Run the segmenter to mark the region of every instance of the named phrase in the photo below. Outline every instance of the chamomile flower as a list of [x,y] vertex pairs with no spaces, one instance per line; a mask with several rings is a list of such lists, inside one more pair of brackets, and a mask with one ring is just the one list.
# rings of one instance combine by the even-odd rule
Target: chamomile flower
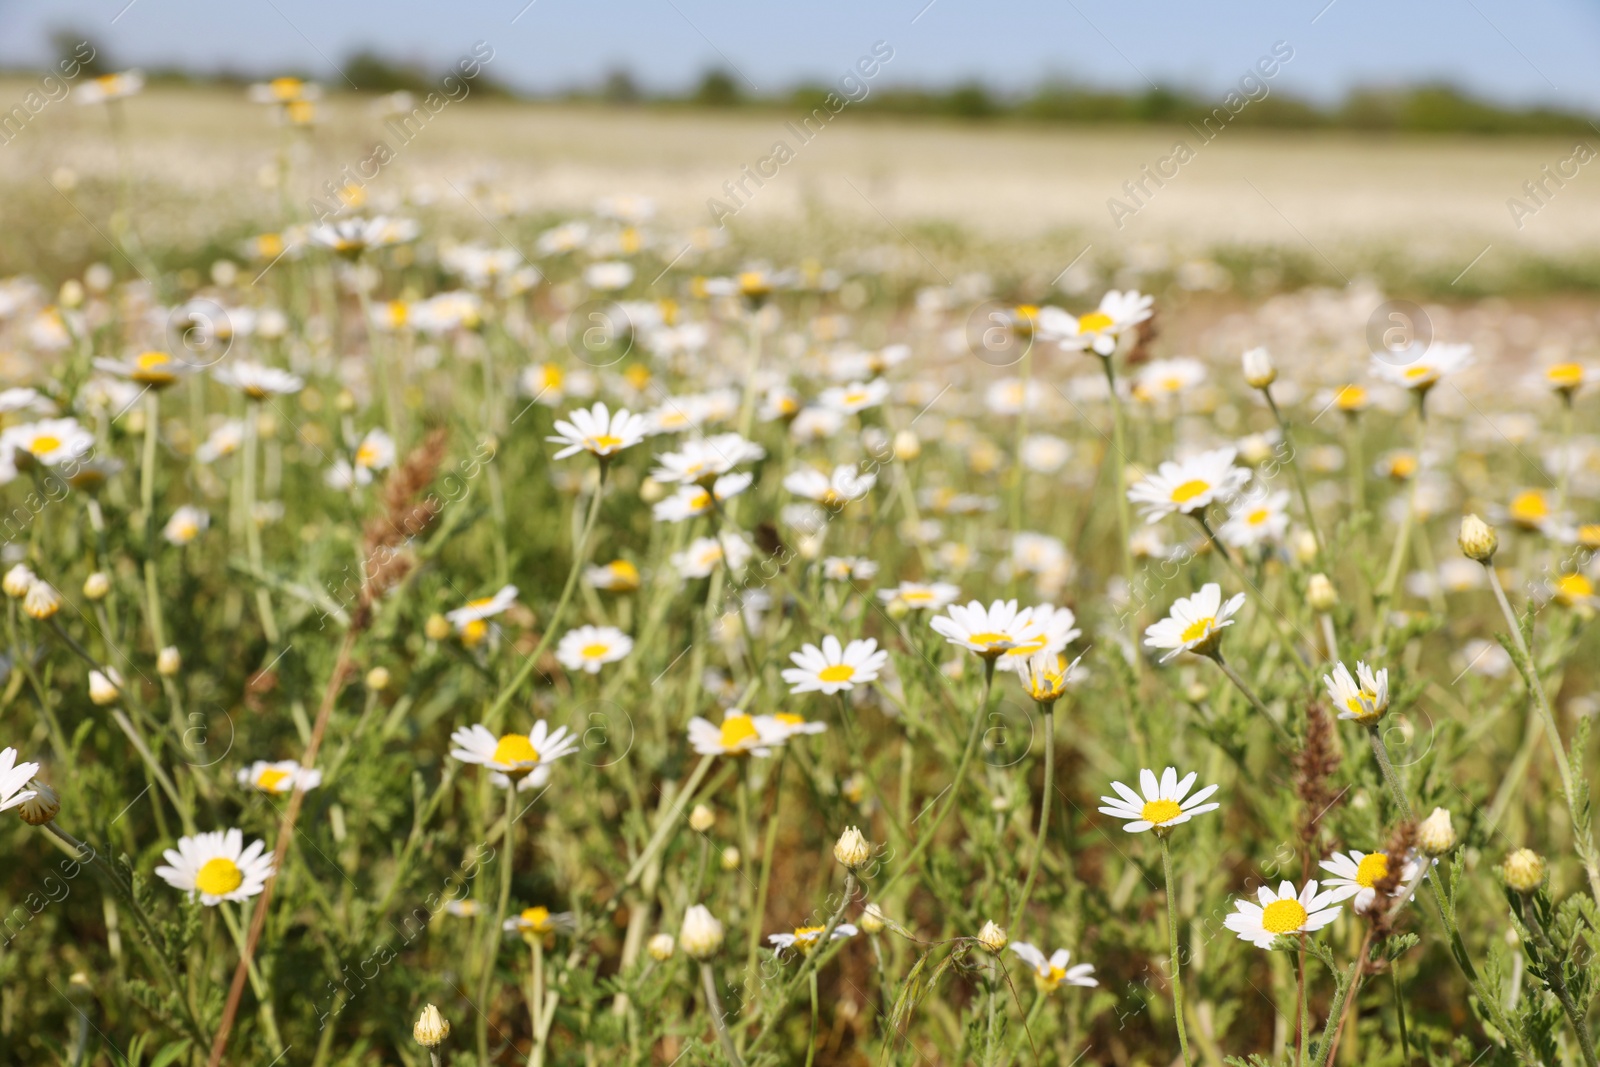
[[237,772],[237,780],[241,783],[268,794],[287,794],[296,788],[305,791],[321,786],[323,775],[320,770],[304,768],[298,761],[290,760],[271,762],[258,760]]
[[453,609],[445,614],[445,618],[460,632],[466,632],[469,627],[476,623],[481,623],[508,610],[516,601],[518,590],[516,586],[508,584],[491,596],[476,599],[459,608]]
[[1013,942],[1007,947],[1032,969],[1036,988],[1043,993],[1052,993],[1062,984],[1090,988],[1097,986],[1098,982],[1092,975],[1094,968],[1093,964],[1083,963],[1069,967],[1070,953],[1065,949],[1059,949],[1048,957],[1034,945],[1024,942]]
[[239,451],[243,444],[245,429],[242,420],[230,419],[217,426],[195,452],[194,456],[197,462],[208,464],[232,455]]
[[589,409],[574,409],[567,417],[553,423],[557,434],[546,438],[549,442],[565,445],[551,458],[562,459],[586,451],[602,460],[608,460],[624,449],[640,443],[644,438],[647,428],[645,418],[620,408],[613,415],[604,402],[597,402]]
[[393,438],[382,429],[374,428],[367,432],[358,445],[354,454],[353,465],[358,472],[373,472],[385,470],[392,466],[396,460],[397,450]]
[[837,582],[869,582],[876,578],[880,567],[875,561],[862,557],[851,557],[831,556],[823,560],[821,566],[823,577],[827,580]]
[[585,572],[585,580],[595,589],[616,593],[632,592],[639,588],[641,581],[640,571],[632,562],[620,558],[604,565],[588,567]]
[[572,912],[553,913],[545,906],[535,906],[523,910],[516,915],[505,920],[503,926],[504,931],[519,933],[525,936],[544,937],[559,931],[570,932],[576,928],[575,918]]
[[740,534],[723,534],[719,538],[697,537],[683,551],[672,555],[672,563],[682,576],[693,579],[706,578],[725,563],[735,575],[742,571],[752,554],[751,544]]
[[898,602],[913,610],[939,611],[952,603],[960,596],[960,589],[956,585],[941,582],[925,583],[902,581],[897,587],[878,591],[877,597],[886,604]]
[[1313,878],[1297,893],[1292,882],[1282,881],[1276,891],[1264,884],[1257,892],[1258,903],[1243,899],[1235,900],[1236,911],[1224,918],[1224,925],[1235,932],[1241,940],[1250,941],[1260,948],[1271,948],[1277,936],[1313,932],[1330,924],[1341,911],[1336,892],[1318,893],[1318,882]]
[[890,396],[890,386],[888,382],[880,378],[865,382],[853,382],[847,385],[827,388],[818,396],[818,403],[824,408],[842,415],[854,414],[879,405]]
[[1038,704],[1053,705],[1063,695],[1073,670],[1082,659],[1081,655],[1069,664],[1059,652],[1044,650],[1030,655],[1017,669],[1017,673],[1028,695]]
[[1122,291],[1113,290],[1104,294],[1096,310],[1080,317],[1075,317],[1057,308],[1046,307],[1039,310],[1037,332],[1043,339],[1055,341],[1061,348],[1071,351],[1090,350],[1101,356],[1108,357],[1114,353],[1121,335],[1152,316],[1153,297],[1132,290]]
[[1558,394],[1569,400],[1593,375],[1593,371],[1581,363],[1571,362],[1559,362],[1546,368],[1542,376],[1544,383]]
[[270,397],[298,393],[304,386],[304,379],[287,371],[257,363],[245,361],[232,361],[213,372],[213,378],[222,384],[239,389],[245,396],[253,400],[264,400]]
[[695,751],[703,755],[742,755],[746,753],[766,757],[789,736],[789,731],[770,716],[753,716],[737,711],[729,711],[720,726],[698,716],[691,719],[688,728],[688,738]]
[[1099,811],[1124,821],[1126,832],[1137,833],[1153,829],[1162,836],[1173,827],[1188,821],[1195,815],[1217,809],[1219,803],[1204,803],[1220,787],[1210,785],[1190,794],[1198,772],[1191,772],[1180,780],[1174,767],[1168,766],[1158,780],[1153,770],[1140,769],[1140,794],[1121,782],[1111,782],[1112,787],[1118,796],[1101,796],[1103,804]]
[[175,511],[163,528],[163,536],[170,543],[177,546],[182,546],[190,544],[209,527],[210,518],[209,513],[202,509],[189,505],[182,505]]
[[1043,652],[1060,652],[1082,633],[1075,625],[1075,615],[1070,609],[1048,605],[1039,605],[1030,609],[1027,627],[1015,647],[1005,650],[996,661],[997,669],[1005,671],[1020,671],[1031,656]]
[[625,657],[633,648],[633,639],[614,627],[585,625],[564,634],[557,647],[556,654],[558,661],[569,670],[579,670],[597,675],[604,664],[616,662]]
[[1218,530],[1218,536],[1228,545],[1239,548],[1253,547],[1260,544],[1281,541],[1287,531],[1289,520],[1287,509],[1290,494],[1286,491],[1254,493],[1250,498],[1241,500],[1233,509],[1228,519]]
[[195,370],[192,366],[179,361],[167,352],[155,350],[142,352],[128,360],[95,359],[96,368],[132,382],[156,390],[164,389],[174,384],[183,376]]
[[420,225],[414,220],[377,216],[369,219],[352,218],[319,224],[310,229],[309,236],[311,242],[353,260],[366,251],[411,242],[421,234]]
[[58,466],[80,458],[94,447],[94,436],[72,418],[43,420],[11,427],[0,433],[0,449],[21,468],[30,462],[49,467]]
[[683,485],[671,496],[654,504],[652,510],[653,517],[658,521],[676,523],[711,513],[717,505],[738,495],[748,488],[752,481],[752,475],[743,472],[721,475],[708,489],[695,484]]
[[259,894],[274,871],[271,855],[265,853],[265,843],[259,839],[245,846],[242,832],[236,828],[179,838],[177,850],[164,850],[165,865],[156,867],[154,873],[175,888],[189,893],[192,900],[197,894],[202,905],[214,906],[223,901],[243,902]]
[[737,466],[764,458],[766,450],[736,433],[728,433],[685,441],[678,450],[666,452],[657,456],[658,466],[650,475],[655,481],[663,483],[691,483],[708,484]]
[[965,605],[951,604],[945,614],[930,619],[930,627],[950,643],[971,650],[983,658],[992,661],[1021,646],[1033,642],[1037,635],[1031,621],[1032,609],[1018,609],[1016,600],[992,602],[988,607],[975,600]]
[[1148,648],[1168,650],[1160,659],[1164,664],[1186,650],[1201,655],[1212,655],[1220,641],[1222,629],[1234,623],[1232,617],[1245,602],[1245,593],[1237,594],[1224,603],[1221,597],[1221,586],[1216,583],[1206,583],[1198,593],[1175,601],[1167,617],[1151,625],[1145,632],[1144,643]]
[[80,105],[90,105],[118,100],[135,95],[144,89],[144,77],[142,71],[135,69],[121,72],[109,73],[92,78],[76,87],[71,94],[74,101]]
[[[1353,898],[1353,908],[1359,914],[1365,914],[1370,910],[1376,898],[1375,884],[1389,875],[1389,857],[1383,852],[1365,854],[1354,849],[1347,853],[1335,853],[1328,859],[1321,862],[1320,867],[1330,875],[1323,884],[1338,902]],[[1398,883],[1389,895],[1396,899],[1420,871],[1420,860],[1409,855],[1402,865]]]
[[1354,678],[1342,662],[1337,664],[1332,675],[1325,675],[1323,679],[1330,699],[1340,708],[1339,719],[1351,719],[1366,725],[1376,722],[1388,710],[1389,692],[1386,668],[1375,672],[1363,662],[1358,661]]
[[18,751],[10,746],[0,751],[0,811],[4,811],[21,805],[34,798],[36,791],[25,788],[40,770],[40,764],[33,762],[17,762]]
[[1402,352],[1387,354],[1381,358],[1375,355],[1371,364],[1373,373],[1380,379],[1415,392],[1424,393],[1445,376],[1463,369],[1472,362],[1472,346],[1468,344],[1433,343],[1425,347],[1418,345]]
[[1215,501],[1232,496],[1249,480],[1250,470],[1235,465],[1237,450],[1232,447],[1224,447],[1162,463],[1157,470],[1126,490],[1129,500],[1142,506],[1147,522],[1153,523],[1173,513],[1191,514],[1200,511]]
[[484,766],[491,771],[491,783],[506,788],[515,782],[520,790],[537,786],[548,780],[551,762],[578,750],[578,740],[563,726],[552,731],[544,720],[539,720],[528,733],[508,733],[497,737],[481,724],[460,728],[452,733],[450,755],[460,761]]
[[786,475],[783,485],[790,493],[813,500],[827,508],[840,509],[850,502],[865,497],[876,481],[876,474],[871,472],[862,473],[856,464],[841,464],[835,467],[831,475],[812,468],[803,468]]
[[[771,934],[768,938],[769,943],[775,946],[777,952],[793,949],[802,954],[807,954],[819,943],[826,928],[825,926],[804,926],[795,928],[792,933],[787,932]],[[853,924],[840,922],[830,934],[830,940],[842,940],[856,935],[859,931]]]
[[888,660],[888,651],[878,650],[876,640],[871,638],[854,640],[843,646],[836,636],[828,635],[823,638],[821,648],[811,644],[804,645],[801,650],[789,656],[795,666],[781,671],[783,680],[790,685],[791,695],[819,691],[826,695],[852,690],[856,685],[870,683],[876,679]]

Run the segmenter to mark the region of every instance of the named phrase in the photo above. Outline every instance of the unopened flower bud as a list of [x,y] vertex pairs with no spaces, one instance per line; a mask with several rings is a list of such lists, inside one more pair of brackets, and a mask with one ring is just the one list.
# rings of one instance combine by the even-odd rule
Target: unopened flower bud
[[156,666],[158,674],[164,677],[172,677],[178,673],[182,665],[182,657],[177,647],[169,645],[161,649],[158,654]]
[[919,457],[921,452],[921,444],[919,439],[913,431],[907,429],[897,432],[893,440],[893,450],[896,459],[902,462],[909,462]]
[[668,933],[659,933],[651,938],[647,944],[646,951],[651,958],[659,962],[667,960],[673,955],[676,945],[674,937]]
[[1517,892],[1528,893],[1536,889],[1543,881],[1545,874],[1545,864],[1543,859],[1530,849],[1524,848],[1513,851],[1508,855],[1503,863],[1501,871],[1507,885]]
[[365,676],[365,684],[368,689],[376,692],[387,689],[391,681],[391,676],[386,667],[377,666],[370,669]]
[[1291,536],[1290,546],[1296,562],[1307,565],[1317,559],[1319,550],[1315,535],[1308,529],[1298,529]]
[[987,921],[979,933],[977,939],[990,952],[998,954],[1005,948],[1008,942],[1007,932],[992,921]]
[[723,944],[724,932],[722,924],[702,905],[693,905],[686,913],[677,939],[684,952],[694,959],[704,961],[716,954]]
[[639,491],[640,498],[643,502],[653,504],[663,499],[666,494],[666,487],[660,482],[652,478],[647,477],[641,481]]
[[865,863],[870,856],[870,844],[856,827],[850,826],[840,836],[834,847],[834,854],[837,861],[847,868],[853,871]]
[[85,291],[83,285],[77,279],[68,279],[62,283],[58,291],[58,303],[63,307],[75,309],[83,304],[85,297]]
[[1452,823],[1452,815],[1447,809],[1436,807],[1431,814],[1417,826],[1417,843],[1423,852],[1431,856],[1439,856],[1449,852],[1457,844],[1457,835]]
[[1308,605],[1315,611],[1324,613],[1332,611],[1338,604],[1337,594],[1328,576],[1320,572],[1311,576],[1308,582],[1306,597]]
[[863,911],[858,924],[862,931],[869,934],[875,934],[880,932],[887,926],[887,920],[880,906],[876,903],[868,903]]
[[715,813],[706,805],[702,803],[696,805],[692,810],[689,817],[689,824],[692,830],[699,833],[706,833],[712,828],[715,822]]
[[450,1024],[431,1002],[421,1010],[413,1031],[415,1040],[423,1047],[431,1049],[440,1045],[450,1034]]
[[739,869],[742,857],[740,850],[734,846],[728,846],[721,852],[720,863],[723,870],[732,871]]
[[33,779],[26,788],[35,794],[18,807],[19,817],[28,825],[39,826],[51,822],[59,812],[61,806],[57,794],[45,783]]
[[425,636],[431,641],[442,641],[448,638],[451,632],[451,623],[441,614],[436,613],[429,616],[424,625]]
[[1276,379],[1277,373],[1267,349],[1260,347],[1245,351],[1242,356],[1242,367],[1245,380],[1252,388],[1265,389]]
[[21,599],[25,597],[37,579],[35,574],[26,565],[19,563],[8,570],[0,584],[6,595],[15,599]]
[[84,596],[91,601],[99,601],[107,596],[111,587],[110,578],[106,573],[97,571],[89,575],[85,580],[82,591]]
[[107,706],[117,701],[120,695],[121,680],[114,669],[107,668],[107,672],[92,669],[89,673],[89,692],[91,700],[96,706]]
[[1488,564],[1498,548],[1498,537],[1496,531],[1475,514],[1469,514],[1462,520],[1458,536],[1458,542],[1464,555],[1478,562]]
[[61,598],[54,588],[43,580],[35,580],[27,591],[23,601],[23,609],[26,614],[37,621],[44,621],[54,616],[61,608]]

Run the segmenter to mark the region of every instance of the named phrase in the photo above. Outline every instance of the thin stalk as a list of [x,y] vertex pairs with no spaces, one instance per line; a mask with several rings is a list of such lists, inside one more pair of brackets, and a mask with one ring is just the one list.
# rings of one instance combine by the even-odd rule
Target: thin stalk
[[485,941],[483,965],[479,980],[477,1002],[479,1009],[476,1022],[476,1037],[480,1062],[488,1064],[488,999],[498,945],[510,898],[513,860],[513,831],[516,815],[516,790],[514,785],[506,789],[504,856],[501,864],[499,892],[495,916],[488,929]]
[[747,991],[753,992],[756,985],[759,943],[769,893],[779,820],[778,816],[782,795],[782,777],[788,749],[781,749],[773,775],[773,807],[769,816],[763,845],[756,897],[752,913],[747,950],[746,973]]
[[144,567],[147,619],[154,649],[158,651],[165,646],[164,629],[157,582],[156,559],[157,543],[154,503],[154,486],[159,428],[159,394],[154,388],[148,388],[145,394],[145,430],[141,463],[140,495],[144,526]]
[[1305,934],[1302,930],[1300,937],[1300,946],[1298,966],[1298,1031],[1296,1045],[1296,1062],[1303,1067],[1305,1060],[1309,1014],[1308,999],[1305,994],[1306,972]]
[[[257,464],[259,425],[259,403],[251,400],[246,410],[242,449],[242,508],[248,558],[254,570],[264,573],[264,558],[262,549],[260,528],[255,515],[257,488]],[[258,583],[255,590],[255,597],[264,633],[269,644],[276,646],[279,635],[272,604],[270,591],[266,585]]]
[[743,1062],[727,1026],[720,998],[716,988],[716,980],[709,961],[700,961],[700,972],[706,1000],[706,1006],[721,1045],[731,1067],[743,1067]]
[[1381,645],[1387,628],[1388,610],[1399,582],[1416,517],[1418,489],[1422,472],[1422,454],[1426,425],[1424,394],[1419,393],[1416,409],[1417,424],[1415,438],[1416,470],[1412,475],[1407,507],[1394,543],[1383,580],[1376,594],[1374,603],[1376,634],[1373,642],[1375,646]]
[[1232,683],[1263,716],[1273,725],[1284,740],[1290,740],[1286,727],[1269,710],[1264,703],[1232,666],[1228,664],[1222,656],[1219,647],[1206,657],[1211,659]]
[[819,1012],[817,972],[812,971],[809,977],[810,1007],[811,1011],[809,1036],[805,1063],[806,1067],[812,1067],[814,1060],[816,1048],[816,1036]]
[[1325,545],[1312,508],[1306,483],[1298,461],[1297,453],[1292,444],[1289,424],[1271,394],[1270,385],[1261,390],[1278,424],[1283,441],[1289,452],[1288,462],[1307,522],[1316,544],[1319,559],[1326,560]]
[[[1108,398],[1113,412],[1113,440],[1118,527],[1121,554],[1125,580],[1130,590],[1134,588],[1135,572],[1130,540],[1131,522],[1126,487],[1126,466],[1128,462],[1125,445],[1124,415],[1116,389],[1114,368],[1111,356],[1105,356],[1100,358],[1108,385]],[[1129,619],[1136,644],[1140,621],[1136,614]],[[1136,656],[1133,663],[1139,662]]]
[[597,520],[605,489],[608,464],[602,459],[599,469],[599,478],[585,523],[577,543],[574,547],[572,564],[562,594],[545,627],[538,646],[524,661],[510,683],[503,688],[485,714],[485,724],[492,731],[497,729],[500,715],[532,673],[557,632],[559,624],[576,588],[578,577],[586,561],[588,545]]
[[628,872],[624,880],[624,887],[631,887],[645,871],[657,852],[661,849],[716,758],[715,754],[705,754],[678,795],[677,801],[658,825],[650,840]]
[[1575,1002],[1566,982],[1563,970],[1566,961],[1557,954],[1536,912],[1531,895],[1523,894],[1522,899],[1522,918],[1544,958],[1545,970],[1550,987],[1555,994],[1575,1034],[1587,1067],[1598,1067],[1595,1048],[1584,1014]]
[[1170,855],[1170,849],[1167,834],[1157,834],[1160,842],[1167,901],[1167,920],[1171,961],[1171,981],[1177,1030],[1184,1064],[1189,1067],[1190,1056],[1184,1014],[1177,913],[1177,899]]
[[1054,702],[1039,704],[1044,720],[1045,730],[1044,747],[1044,777],[1039,826],[1029,865],[1029,871],[1011,919],[1010,928],[1014,934],[1021,929],[1021,922],[1035,882],[1047,833],[1053,798],[1054,745]]
[[1367,943],[1372,935],[1369,927],[1362,951],[1351,964],[1345,982],[1339,984],[1330,1007],[1318,1053],[1314,1061],[1314,1067],[1324,1067],[1333,1063],[1332,1053],[1336,1051],[1339,1036],[1343,1027],[1344,1005],[1347,997],[1353,1002],[1358,988],[1365,958]]

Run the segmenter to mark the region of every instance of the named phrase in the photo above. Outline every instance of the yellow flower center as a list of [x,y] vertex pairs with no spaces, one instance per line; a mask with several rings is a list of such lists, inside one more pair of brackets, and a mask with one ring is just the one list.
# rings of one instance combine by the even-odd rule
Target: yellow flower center
[[1247,520],[1248,524],[1254,526],[1261,525],[1267,522],[1271,514],[1270,510],[1266,508],[1259,508],[1249,513]]
[[537,763],[541,757],[526,734],[509,734],[501,737],[497,744],[492,757],[494,762],[504,765],[516,765],[526,763]]
[[59,438],[46,434],[42,434],[33,438],[28,450],[36,456],[41,456],[59,449],[62,443]]
[[845,404],[850,405],[860,404],[866,402],[868,398],[868,394],[860,391],[854,391],[846,394],[843,399]]
[[749,742],[758,738],[759,734],[751,717],[743,714],[728,717],[723,722],[720,729],[720,741],[725,750],[734,751],[746,747]]
[[1548,502],[1542,492],[1531,490],[1518,494],[1511,503],[1509,510],[1513,520],[1525,523],[1538,523],[1548,518],[1550,511]]
[[968,639],[970,643],[988,648],[993,648],[997,646],[1012,646],[1015,642],[1011,635],[995,632],[982,632],[976,634],[972,634]]
[[1300,930],[1308,918],[1308,913],[1298,900],[1293,898],[1276,901],[1263,909],[1262,924],[1266,931],[1275,934],[1291,933]]
[[786,725],[795,726],[804,724],[806,720],[801,716],[790,713],[778,713],[773,716],[776,720]]
[[710,494],[702,490],[688,499],[688,504],[691,510],[698,512],[708,509],[711,505],[712,499]]
[[1592,523],[1578,526],[1576,537],[1579,544],[1589,548],[1600,548],[1600,524]]
[[586,447],[593,452],[599,452],[619,448],[622,444],[622,438],[609,434],[604,434],[586,439]]
[[536,933],[546,933],[551,929],[550,914],[547,908],[542,906],[536,906],[523,910],[520,914],[520,922],[528,931]]
[[216,857],[206,862],[197,873],[195,885],[200,892],[213,896],[224,896],[238,889],[243,881],[242,871],[231,859]]
[[171,357],[164,352],[150,351],[138,355],[134,362],[137,369],[145,371],[153,370],[164,367],[171,363]]
[[1568,362],[1551,366],[1546,372],[1547,378],[1551,384],[1560,389],[1572,389],[1583,383],[1584,369],[1580,364]]
[[292,776],[292,772],[285,771],[277,768],[267,768],[259,775],[256,784],[262,790],[271,792],[276,790],[281,784]]
[[581,655],[586,659],[598,659],[606,655],[610,651],[611,645],[603,643],[595,643],[584,646],[581,650]]
[[1191,479],[1174,488],[1171,493],[1171,501],[1178,504],[1186,503],[1209,490],[1212,486],[1207,481],[1200,479]]
[[932,592],[924,590],[906,590],[901,592],[900,596],[902,600],[909,604],[925,603],[932,600]]
[[461,638],[464,644],[472,646],[483,640],[488,631],[488,624],[486,620],[480,619],[475,619],[467,622],[461,629]]
[[1078,321],[1078,328],[1080,333],[1100,332],[1110,328],[1114,325],[1114,320],[1109,316],[1101,312],[1097,311],[1082,316]]
[[1187,644],[1205,637],[1211,631],[1215,621],[1215,617],[1206,617],[1191,624],[1183,630],[1180,636],[1182,641]]
[[794,929],[795,947],[807,951],[818,939],[822,933],[824,928],[820,926],[807,926]]
[[650,369],[641,364],[636,364],[629,367],[624,373],[625,380],[635,389],[643,389],[651,380],[651,374]]
[[1557,581],[1556,596],[1559,601],[1565,604],[1569,604],[1592,597],[1594,593],[1593,583],[1584,575],[1577,573],[1572,573],[1563,576]]
[[293,100],[301,94],[303,84],[300,79],[292,77],[280,77],[272,80],[269,84],[273,96],[281,101]]
[[1374,853],[1364,857],[1359,863],[1355,879],[1356,883],[1364,888],[1370,888],[1378,881],[1384,878],[1388,872],[1388,859],[1385,853]]
[[282,253],[284,247],[282,238],[275,232],[261,235],[256,238],[256,252],[259,257],[271,259],[275,258]]
[[855,668],[845,664],[827,666],[819,672],[819,679],[824,682],[832,683],[849,681],[855,675]]
[[1043,992],[1053,992],[1065,977],[1066,973],[1064,969],[1046,964],[1044,968],[1035,972],[1035,982]]
[[1427,384],[1437,379],[1439,375],[1437,368],[1426,365],[1418,365],[1407,368],[1402,374],[1406,381],[1413,385]]
[[367,444],[362,444],[358,449],[355,457],[357,465],[365,467],[371,467],[377,458],[377,454],[376,449]]
[[1181,806],[1177,801],[1166,799],[1152,800],[1144,804],[1141,810],[1142,819],[1156,825],[1162,825],[1176,818],[1183,813]]
[[1342,387],[1336,395],[1335,401],[1342,410],[1349,411],[1354,411],[1364,407],[1367,401],[1367,393],[1364,387],[1352,384]]

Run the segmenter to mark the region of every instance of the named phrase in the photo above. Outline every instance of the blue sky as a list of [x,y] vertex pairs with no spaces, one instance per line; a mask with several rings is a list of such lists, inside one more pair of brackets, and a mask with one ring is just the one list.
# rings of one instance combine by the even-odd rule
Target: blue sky
[[1230,0],[1206,5],[1189,0],[932,0],[809,0],[805,4],[730,0],[270,0],[0,0],[0,63],[15,65],[45,58],[51,29],[81,26],[124,63],[264,72],[286,67],[309,69],[334,84],[338,59],[363,46],[442,68],[480,39],[496,49],[491,73],[522,88],[548,89],[595,83],[608,68],[626,65],[647,86],[679,89],[711,65],[728,67],[765,92],[808,78],[831,81],[881,39],[896,53],[879,82],[946,84],[973,76],[1002,87],[1023,87],[1051,75],[1127,89],[1154,82],[1220,91],[1281,39],[1296,50],[1274,87],[1326,101],[1354,86],[1445,79],[1506,103],[1549,101],[1600,111],[1600,5],[1578,0],[1322,0]]

